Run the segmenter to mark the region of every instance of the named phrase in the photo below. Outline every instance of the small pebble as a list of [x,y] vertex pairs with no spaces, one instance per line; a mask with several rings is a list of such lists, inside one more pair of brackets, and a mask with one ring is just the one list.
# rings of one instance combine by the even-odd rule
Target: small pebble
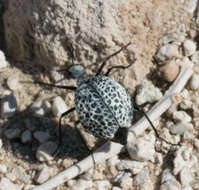
[[197,51],[191,56],[191,60],[194,64],[198,65],[199,63],[199,51]]
[[13,183],[8,179],[4,177],[2,177],[0,183],[0,190],[19,190],[18,186]]
[[135,100],[137,105],[141,105],[148,102],[150,103],[154,103],[154,102],[159,100],[162,96],[162,93],[159,88],[155,87],[152,83],[153,82],[149,81],[146,80],[138,87],[137,92],[136,98]]
[[186,10],[190,13],[194,13],[195,9],[196,11],[198,0],[189,0],[187,5]]
[[117,176],[115,177],[114,182],[116,182],[120,184],[120,186],[123,190],[127,190],[131,188],[133,184],[132,185],[133,180],[131,174],[132,173],[126,172],[122,172],[124,171],[120,172],[119,172]]
[[187,122],[187,123],[192,121],[192,118],[184,111],[176,111],[174,112],[173,113],[173,119],[176,121]]
[[18,167],[13,168],[12,172],[15,176],[16,180],[17,180],[21,181],[25,183],[30,183],[30,181],[31,177],[26,173],[25,169],[20,166],[16,166]]
[[1,106],[1,117],[3,118],[7,118],[12,117],[15,113],[17,109],[17,101],[14,95],[12,94],[8,95],[5,95],[4,98],[3,96],[0,102]]
[[3,144],[3,142],[1,138],[0,139],[0,150],[2,148]]
[[50,105],[49,101],[45,100],[43,100],[40,98],[39,98],[32,104],[31,109],[31,111],[37,116],[43,116],[50,111],[51,107],[51,103]]
[[11,75],[7,80],[7,83],[8,87],[12,90],[16,90],[21,88],[21,86],[19,82],[19,78],[18,74],[13,74],[15,75]]
[[9,64],[6,60],[6,58],[3,52],[0,50],[0,69],[7,67]]
[[180,179],[181,183],[184,187],[187,186],[191,185],[191,184],[194,180],[192,176],[192,174],[190,170],[191,169],[185,168],[183,168],[180,173]]
[[25,144],[31,142],[32,138],[32,136],[31,131],[28,130],[24,131],[21,135],[21,142]]
[[7,172],[7,166],[3,164],[0,164],[0,172],[3,173],[3,174]]
[[55,97],[53,100],[52,111],[54,115],[54,116],[59,117],[60,117],[62,113],[66,112],[68,109],[63,99],[59,96]]
[[199,74],[193,74],[189,82],[189,85],[192,90],[197,90],[199,87]]
[[128,142],[127,147],[128,152],[131,158],[131,159],[139,161],[147,161],[149,160],[153,162],[155,161],[154,155],[155,157],[155,151],[154,147],[155,143],[155,139],[154,135],[150,134],[148,134],[143,137],[137,137],[136,141],[135,139],[134,141],[133,139],[134,138],[129,138],[131,136],[130,134],[128,138],[131,139],[133,140]]
[[53,172],[53,168],[47,167],[49,166],[44,166],[38,173],[35,177],[35,181],[40,184],[41,184],[48,180],[51,175],[52,177]]
[[101,190],[105,190],[110,189],[111,185],[109,181],[107,180],[99,180],[94,182],[97,184],[97,189]]
[[193,55],[196,51],[196,47],[197,49],[196,44],[194,41],[190,40],[186,40],[183,44],[183,47],[185,56],[189,56]]
[[34,137],[38,142],[43,143],[49,140],[50,137],[49,132],[37,131],[36,132],[35,131],[33,135]]
[[36,158],[40,161],[42,162],[47,161],[53,160],[53,156],[52,155],[55,151],[57,148],[57,144],[56,144],[53,142],[49,141],[45,143],[41,145],[40,145],[36,152]]
[[170,60],[172,61],[167,62],[165,65],[160,68],[160,75],[165,81],[170,82],[174,81],[178,75],[179,73],[179,65],[176,64],[174,60]]
[[16,128],[17,129],[7,129],[4,133],[5,137],[8,139],[14,139],[19,137],[21,132],[20,129]]
[[192,123],[184,122],[180,122],[176,124],[175,124],[171,126],[170,125],[170,130],[173,134],[177,134],[181,135],[187,131],[192,131],[193,129],[193,124]]
[[90,180],[84,180],[80,179],[76,181],[72,180],[68,181],[68,183],[67,183],[70,189],[71,190],[84,190],[92,188],[93,184],[94,183]]
[[[176,58],[180,57],[180,55],[178,50],[178,46],[174,44],[167,44],[163,46],[159,49],[159,50],[156,56],[157,59],[161,61],[165,61],[172,58]],[[159,64],[161,64],[160,62]]]
[[121,188],[114,186],[113,185],[112,190],[123,190]]

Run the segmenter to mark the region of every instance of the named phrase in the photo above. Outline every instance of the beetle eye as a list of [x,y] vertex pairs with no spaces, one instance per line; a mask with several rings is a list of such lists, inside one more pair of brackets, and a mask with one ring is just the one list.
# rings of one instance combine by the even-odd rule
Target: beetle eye
[[69,68],[67,70],[68,74],[70,77],[75,79],[81,77],[79,76],[83,75],[85,70],[83,66],[79,64],[74,65],[69,66]]

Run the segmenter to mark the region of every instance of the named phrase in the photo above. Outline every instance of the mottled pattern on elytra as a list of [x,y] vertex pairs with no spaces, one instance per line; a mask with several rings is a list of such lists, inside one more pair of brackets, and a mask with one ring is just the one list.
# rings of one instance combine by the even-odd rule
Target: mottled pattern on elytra
[[86,130],[88,132],[95,136],[100,138],[109,139],[113,138],[115,134],[119,127],[127,127],[130,125],[133,118],[133,109],[132,104],[130,98],[123,87],[115,81],[105,76],[98,76],[91,78],[86,84],[85,82],[78,87],[76,91],[75,100],[75,105],[78,115],[78,117],[82,125]]

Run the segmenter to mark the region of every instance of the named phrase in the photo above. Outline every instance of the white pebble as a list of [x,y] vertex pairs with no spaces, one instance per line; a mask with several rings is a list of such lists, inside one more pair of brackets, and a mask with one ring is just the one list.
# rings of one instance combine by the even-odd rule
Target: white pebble
[[121,160],[117,165],[118,170],[130,170],[133,175],[139,173],[143,168],[146,164],[143,162],[134,161],[130,160]]
[[189,82],[190,88],[193,90],[197,90],[199,87],[199,74],[193,74]]
[[6,60],[4,53],[0,50],[0,69],[3,68],[7,67],[9,64]]
[[187,5],[186,10],[190,13],[194,13],[195,9],[196,11],[198,0],[189,0]]
[[18,167],[13,168],[12,172],[14,176],[15,175],[16,180],[22,181],[22,182],[26,183],[30,183],[30,176],[26,173],[25,169],[20,166],[16,166]]
[[189,131],[193,130],[193,124],[192,123],[184,122],[180,122],[176,124],[175,124],[171,126],[170,125],[170,130],[173,134],[177,134],[181,135],[187,131]]
[[121,188],[114,186],[113,185],[112,190],[123,190]]
[[49,132],[37,131],[36,132],[35,131],[33,135],[35,139],[37,139],[38,142],[43,143],[49,140],[50,137]]
[[1,106],[1,117],[6,118],[12,117],[15,113],[17,109],[17,101],[14,95],[12,94],[8,95],[5,95],[4,98],[3,96],[0,102]]
[[0,150],[2,148],[3,144],[3,142],[1,138],[0,139]]
[[97,185],[97,189],[101,190],[105,190],[110,189],[111,185],[109,181],[107,180],[98,180],[100,181],[95,181],[95,182]]
[[158,52],[156,56],[157,59],[161,61],[164,61],[172,58],[176,58],[180,57],[179,51],[178,50],[178,46],[174,44],[167,44],[163,46],[162,46]]
[[49,112],[51,108],[51,103],[50,105],[49,101],[45,100],[43,100],[40,98],[39,98],[32,104],[31,109],[31,111],[37,116],[42,116]]
[[63,99],[59,96],[58,96],[54,98],[53,101],[52,109],[53,113],[56,117],[60,117],[62,113],[66,112],[68,109]]
[[195,42],[191,40],[187,40],[183,43],[183,47],[185,55],[185,56],[189,56],[193,55],[196,51],[196,49],[197,47]]
[[31,142],[32,138],[32,136],[31,131],[27,130],[23,132],[21,136],[21,142],[25,144]]
[[80,179],[76,181],[76,182],[75,184],[74,180],[70,180],[68,183],[69,188],[72,190],[85,190],[91,188],[93,186],[93,182],[90,180],[84,180]]
[[129,138],[131,136],[129,134],[128,140],[129,139],[127,145],[127,149],[130,156],[133,160],[142,161],[147,161],[149,160],[153,162],[155,161],[155,148],[154,150],[155,139],[154,135],[150,134],[148,134],[143,137],[139,137],[135,140],[131,139],[133,138]]
[[151,81],[146,81],[146,80],[138,87],[137,91],[136,100],[135,100],[137,105],[140,105],[146,103],[146,102],[153,103],[156,101],[157,101],[162,97],[162,93],[159,88],[155,87],[152,83]]
[[11,90],[15,90],[20,89],[21,86],[19,82],[19,78],[18,74],[13,74],[15,75],[11,75],[7,80],[7,84],[8,86]]
[[181,183],[185,188],[185,186],[189,186],[193,181],[194,180],[191,173],[190,169],[186,168],[183,168],[180,173],[180,179]]
[[55,151],[57,148],[57,144],[56,144],[53,142],[49,141],[45,143],[41,145],[40,145],[36,152],[36,158],[40,161],[42,162],[47,161],[53,160],[53,156],[52,155]]
[[173,118],[175,121],[190,122],[192,121],[192,118],[184,111],[177,111],[173,112]]
[[44,166],[38,173],[35,177],[35,181],[40,184],[41,184],[48,180],[51,175],[52,177],[53,172],[53,168],[47,167],[49,166]]
[[0,164],[0,172],[3,173],[3,174],[7,172],[7,166],[3,164]]
[[194,64],[198,65],[199,63],[199,51],[197,51],[191,56],[191,60]]
[[13,183],[8,179],[4,177],[2,177],[0,183],[0,190],[19,190],[18,186]]

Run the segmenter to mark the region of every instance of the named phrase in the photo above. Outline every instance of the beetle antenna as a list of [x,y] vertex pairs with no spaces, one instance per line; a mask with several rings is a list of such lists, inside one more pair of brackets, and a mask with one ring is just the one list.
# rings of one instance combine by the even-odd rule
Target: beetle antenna
[[166,140],[160,136],[157,130],[148,116],[144,111],[140,109],[136,106],[134,106],[134,109],[137,111],[142,113],[146,118],[150,124],[155,133],[156,137],[160,139],[161,141],[165,141],[164,142],[173,146],[180,146],[180,143],[176,144],[170,142]]

